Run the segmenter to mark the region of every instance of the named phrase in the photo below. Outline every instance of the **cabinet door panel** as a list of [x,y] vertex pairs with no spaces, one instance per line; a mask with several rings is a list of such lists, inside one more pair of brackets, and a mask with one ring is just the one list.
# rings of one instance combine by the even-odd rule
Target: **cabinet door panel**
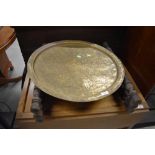
[[148,94],[147,93],[155,83],[155,27],[131,27],[130,29],[129,27],[128,35],[127,44],[126,42],[127,47],[125,57],[128,69],[134,78],[144,95]]

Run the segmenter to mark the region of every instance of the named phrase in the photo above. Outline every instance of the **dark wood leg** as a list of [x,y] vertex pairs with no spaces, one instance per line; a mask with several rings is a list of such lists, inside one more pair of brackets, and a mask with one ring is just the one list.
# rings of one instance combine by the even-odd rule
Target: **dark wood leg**
[[10,60],[9,60],[7,55],[5,51],[3,50],[4,51],[0,51],[0,69],[2,76],[1,78],[0,76],[0,85],[2,85],[6,84],[10,82],[17,82],[22,79],[22,76],[17,77],[13,78],[9,78],[8,75],[9,68],[11,70],[15,69],[14,68]]
[[10,65],[10,70],[13,71],[14,69],[14,67],[10,61],[11,67]]
[[7,55],[5,51],[0,51],[0,70],[2,74],[5,78],[8,78],[8,71],[9,69],[13,70],[13,66],[10,60],[9,60]]
[[21,80],[22,78],[22,76],[17,77],[13,78],[8,78],[0,77],[0,85],[2,85],[6,84],[10,82],[17,82]]

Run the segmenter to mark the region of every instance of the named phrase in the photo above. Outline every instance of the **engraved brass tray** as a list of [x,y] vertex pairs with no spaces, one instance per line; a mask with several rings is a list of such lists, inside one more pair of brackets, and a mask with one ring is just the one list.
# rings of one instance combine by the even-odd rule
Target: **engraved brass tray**
[[119,88],[123,81],[124,77],[124,70],[123,66],[121,62],[114,54],[103,47],[96,44],[83,41],[75,41],[67,40],[65,41],[60,41],[47,44],[41,47],[34,52],[30,57],[28,63],[28,74],[36,86],[46,93],[52,96],[62,99],[70,101],[79,102],[85,102],[94,101],[105,97],[115,92]]

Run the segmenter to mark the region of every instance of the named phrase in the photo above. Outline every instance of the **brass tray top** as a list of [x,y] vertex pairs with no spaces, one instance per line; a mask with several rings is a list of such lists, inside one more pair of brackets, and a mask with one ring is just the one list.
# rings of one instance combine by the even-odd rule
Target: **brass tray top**
[[52,96],[62,99],[75,102],[88,102],[98,100],[112,94],[119,88],[123,81],[124,77],[124,70],[123,66],[121,62],[114,54],[103,47],[96,44],[83,41],[69,40],[60,41],[47,44],[41,47],[34,52],[30,57],[27,65],[28,70],[28,74],[36,86],[46,93]]

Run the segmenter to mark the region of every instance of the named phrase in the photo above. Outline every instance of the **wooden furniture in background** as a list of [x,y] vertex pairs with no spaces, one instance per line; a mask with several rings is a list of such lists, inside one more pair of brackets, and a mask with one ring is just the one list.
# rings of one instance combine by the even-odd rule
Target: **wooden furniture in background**
[[[28,75],[26,76],[23,88],[16,115],[15,128],[124,128],[131,127],[137,123],[138,121],[142,119],[145,114],[149,111],[148,106],[145,100],[127,70],[126,71],[127,76],[132,81],[135,88],[138,94],[142,101],[142,102],[134,112],[130,113],[127,112],[124,105],[115,100],[114,96],[112,95],[98,101],[86,103],[73,103],[66,101],[54,98],[51,97],[51,107],[49,107],[49,114],[44,114],[44,118],[43,122],[37,123],[34,116],[31,111],[31,107],[33,95],[34,88],[35,86],[31,80],[29,79]],[[42,104],[47,104],[46,102]]]
[[143,95],[146,95],[151,88],[155,85],[155,27],[132,27],[128,28],[125,48],[124,51],[124,61],[129,71],[132,75],[141,91],[142,91]]
[[13,70],[14,69],[12,64],[10,60],[9,60],[5,50],[15,41],[16,37],[15,31],[14,29],[10,27],[5,27],[5,26],[0,28],[0,71],[2,76],[0,76],[0,85],[3,84],[10,82],[15,82],[21,79],[21,77],[11,78],[8,77],[8,71],[9,69]]

